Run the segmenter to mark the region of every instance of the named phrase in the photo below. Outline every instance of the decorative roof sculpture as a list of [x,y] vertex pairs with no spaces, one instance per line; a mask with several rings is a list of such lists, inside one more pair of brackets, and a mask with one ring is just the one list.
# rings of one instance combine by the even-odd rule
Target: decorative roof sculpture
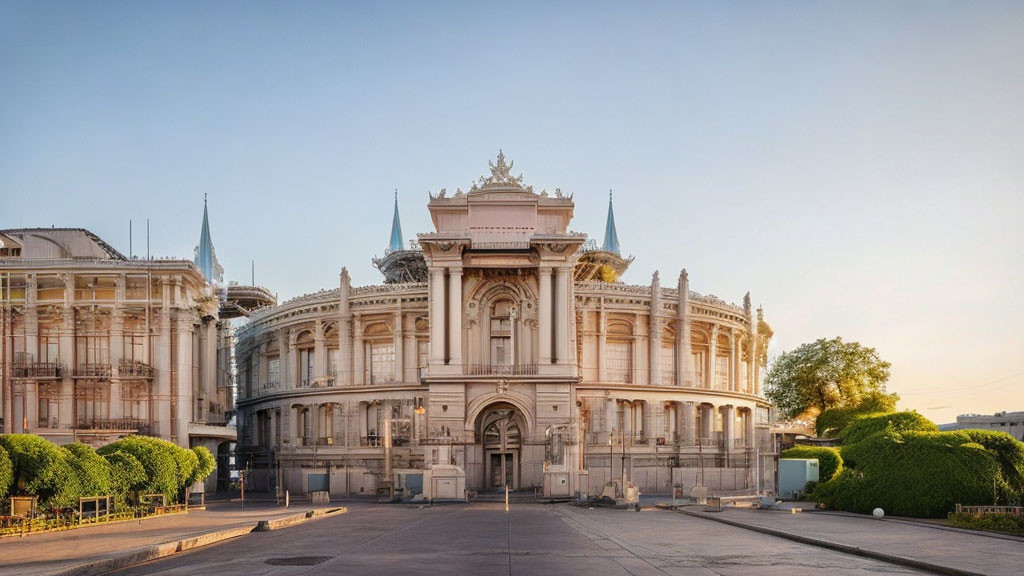
[[391,232],[388,245],[383,258],[373,258],[372,263],[385,277],[385,284],[395,284],[415,282],[426,282],[428,273],[425,260],[422,252],[411,240],[409,248],[404,247],[404,242],[401,228],[396,189],[394,200],[394,211]]
[[397,190],[396,188],[394,198],[394,212],[389,245],[386,254],[392,252],[403,250],[404,242],[401,228],[397,196]]
[[620,256],[620,250],[615,223],[612,199],[612,191],[609,189],[609,200],[604,239],[602,249]]

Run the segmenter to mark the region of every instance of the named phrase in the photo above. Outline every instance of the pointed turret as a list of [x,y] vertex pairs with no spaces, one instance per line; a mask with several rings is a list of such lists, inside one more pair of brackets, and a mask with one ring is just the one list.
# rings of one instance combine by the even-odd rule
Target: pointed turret
[[387,253],[404,250],[404,243],[401,228],[397,198],[397,189],[395,192],[393,220],[388,250]]
[[620,256],[620,250],[615,223],[612,202],[612,193],[610,189],[609,194],[609,202],[605,233],[602,250],[614,253]]
[[195,249],[195,255],[194,262],[208,283],[212,285],[216,285],[223,284],[223,269],[217,259],[211,237],[208,217],[207,198],[204,193],[204,212],[199,243]]

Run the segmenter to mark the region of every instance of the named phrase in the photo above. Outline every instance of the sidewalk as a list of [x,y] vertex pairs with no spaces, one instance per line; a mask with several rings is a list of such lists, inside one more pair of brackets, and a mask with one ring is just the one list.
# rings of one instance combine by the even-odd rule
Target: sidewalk
[[1000,537],[898,519],[878,519],[860,515],[825,512],[807,512],[793,514],[788,511],[775,511],[728,507],[721,512],[704,512],[702,507],[686,507],[678,511],[685,514],[722,522],[798,541],[947,574],[968,574],[992,576],[1021,574],[1024,566],[1024,538]]
[[21,537],[7,537],[0,540],[0,576],[58,574],[79,566],[111,558],[166,542],[232,528],[253,527],[261,520],[273,520],[302,514],[313,509],[324,510],[338,506],[293,505],[288,510],[269,503],[247,503],[243,511],[238,502],[209,502],[206,510],[82,528],[67,531]]

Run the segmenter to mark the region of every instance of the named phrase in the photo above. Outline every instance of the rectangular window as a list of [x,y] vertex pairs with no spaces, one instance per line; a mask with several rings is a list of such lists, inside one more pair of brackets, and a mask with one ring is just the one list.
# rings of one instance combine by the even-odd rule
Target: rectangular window
[[301,349],[299,352],[299,385],[303,387],[309,386],[312,378],[315,373],[315,353],[314,349]]
[[632,382],[632,342],[607,342],[606,347],[607,356],[606,369],[608,381],[615,382],[628,383]]
[[659,368],[660,372],[659,376],[660,380],[657,384],[664,386],[671,386],[676,384],[675,379],[675,350],[674,343],[668,343],[667,345],[663,344],[660,351],[659,362]]
[[276,388],[280,386],[280,358],[275,358],[268,361],[268,377],[267,388]]
[[329,349],[328,355],[329,357],[329,368],[328,373],[333,376],[337,375],[338,371],[339,355],[339,349]]
[[105,334],[101,335],[92,334],[94,335],[80,335],[76,337],[76,360],[79,365],[86,364],[109,364],[109,336]]
[[370,377],[369,381],[373,384],[386,383],[394,382],[395,357],[395,352],[393,343],[375,343],[370,345]]
[[124,334],[123,353],[123,358],[128,361],[143,362],[143,349],[145,338],[144,332],[127,332]]
[[729,388],[729,356],[719,356],[716,358],[715,377],[715,388],[724,390]]
[[78,425],[85,427],[105,427],[101,421],[108,418],[109,384],[76,384],[75,394],[76,398],[76,413]]
[[693,352],[691,356],[691,365],[694,372],[692,381],[694,386],[699,387],[705,387],[704,374],[705,370],[704,363],[704,356],[703,352]]

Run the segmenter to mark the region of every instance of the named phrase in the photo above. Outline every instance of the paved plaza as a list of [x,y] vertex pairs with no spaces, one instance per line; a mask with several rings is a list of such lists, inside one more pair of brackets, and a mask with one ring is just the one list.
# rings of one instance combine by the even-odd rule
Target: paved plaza
[[520,505],[513,508],[507,534],[504,508],[499,502],[419,508],[404,506],[349,505],[349,513],[280,531],[256,534],[119,572],[119,576],[150,574],[173,575],[212,573],[223,575],[294,574],[398,575],[423,574],[509,574],[525,574],[652,575],[775,574],[784,575],[835,573],[856,575],[922,573],[912,569],[809,546],[663,510],[647,509],[639,513],[604,509],[587,510],[564,505]]
[[[719,513],[706,513],[692,506],[684,513],[648,507],[638,513],[619,510],[578,508],[568,505],[514,504],[507,521],[502,503],[457,504],[438,506],[381,505],[346,501],[348,512],[269,532],[257,532],[121,570],[116,575],[178,575],[211,573],[220,575],[299,574],[405,575],[416,574],[496,574],[679,575],[921,574],[934,572],[884,560],[890,556],[941,568],[947,574],[1017,575],[1024,562],[1024,539],[996,537],[894,519],[879,520],[847,514],[812,512],[797,514],[729,508]],[[76,566],[121,555],[144,546],[297,514],[308,508],[298,507],[285,511],[266,503],[239,510],[236,504],[221,503],[204,512],[44,535],[0,540],[0,575],[67,575]],[[823,548],[808,541],[847,546],[880,555],[881,559]],[[774,530],[785,538],[762,532]]]

